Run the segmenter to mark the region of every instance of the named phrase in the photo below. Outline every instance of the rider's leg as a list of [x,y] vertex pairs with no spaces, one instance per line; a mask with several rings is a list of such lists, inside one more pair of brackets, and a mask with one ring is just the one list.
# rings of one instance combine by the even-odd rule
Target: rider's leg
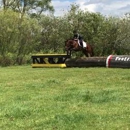
[[83,48],[83,41],[84,40],[80,39],[80,44]]

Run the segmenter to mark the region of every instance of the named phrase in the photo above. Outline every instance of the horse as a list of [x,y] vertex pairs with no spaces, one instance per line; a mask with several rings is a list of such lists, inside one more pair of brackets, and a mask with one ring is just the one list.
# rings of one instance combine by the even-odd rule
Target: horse
[[85,48],[81,47],[78,42],[78,39],[70,39],[66,41],[65,42],[65,50],[67,51],[67,55],[71,55],[71,52],[74,51],[82,51],[83,53],[83,55],[84,53],[86,57],[90,57],[94,56],[94,54],[92,46],[88,43],[85,44],[87,44]]

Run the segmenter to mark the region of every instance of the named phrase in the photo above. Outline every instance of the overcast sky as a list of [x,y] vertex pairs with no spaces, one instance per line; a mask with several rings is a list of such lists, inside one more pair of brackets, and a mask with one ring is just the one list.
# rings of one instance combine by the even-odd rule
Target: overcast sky
[[82,10],[86,10],[92,12],[99,12],[104,15],[121,16],[124,14],[129,12],[130,14],[130,0],[52,0],[52,4],[55,9],[55,16],[61,16],[70,9],[70,5],[72,4],[76,4],[79,5]]

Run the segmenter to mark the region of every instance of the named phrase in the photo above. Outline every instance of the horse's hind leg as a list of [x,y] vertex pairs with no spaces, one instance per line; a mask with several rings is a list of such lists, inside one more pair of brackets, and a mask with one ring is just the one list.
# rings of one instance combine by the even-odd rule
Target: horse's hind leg
[[91,57],[91,55],[88,51],[87,53],[87,50],[83,50],[82,52],[84,53],[86,57]]
[[92,54],[88,53],[88,57],[91,57],[91,55]]

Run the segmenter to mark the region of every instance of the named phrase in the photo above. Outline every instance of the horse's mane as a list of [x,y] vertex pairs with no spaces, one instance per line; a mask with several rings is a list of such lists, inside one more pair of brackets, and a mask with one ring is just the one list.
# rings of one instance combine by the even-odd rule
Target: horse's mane
[[73,39],[68,39],[65,41],[73,41]]
[[66,42],[70,41],[71,42],[77,41],[74,39],[69,39],[67,40],[66,41]]
[[73,42],[75,40],[71,39],[67,39],[65,42],[65,43],[69,42]]

